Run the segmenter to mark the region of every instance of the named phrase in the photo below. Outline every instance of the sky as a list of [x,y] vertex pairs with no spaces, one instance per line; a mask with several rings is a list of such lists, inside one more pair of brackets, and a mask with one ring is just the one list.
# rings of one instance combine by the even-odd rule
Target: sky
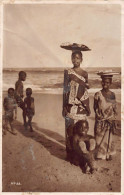
[[84,44],[88,46],[92,50],[83,52],[83,61],[81,66],[88,67],[100,67],[104,66],[108,67],[120,67],[121,65],[121,8],[119,4],[8,4],[4,5],[3,34],[3,68],[25,68],[60,67],[72,67],[71,58],[71,51],[60,48],[61,44],[66,42]]

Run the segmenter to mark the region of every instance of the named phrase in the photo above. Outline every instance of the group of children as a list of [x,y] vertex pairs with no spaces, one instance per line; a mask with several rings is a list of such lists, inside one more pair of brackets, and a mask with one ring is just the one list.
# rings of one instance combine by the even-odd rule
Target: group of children
[[65,119],[65,124],[66,146],[67,158],[70,162],[74,164],[79,164],[83,168],[85,172],[90,171],[88,172],[93,173],[95,169],[94,163],[95,159],[102,159],[111,160],[116,151],[115,150],[112,138],[114,133],[115,127],[115,121],[117,113],[116,108],[116,100],[114,92],[110,91],[110,87],[112,80],[113,74],[119,74],[111,71],[103,71],[98,73],[102,80],[101,85],[102,83],[102,89],[94,94],[94,104],[93,106],[95,114],[94,137],[87,134],[89,126],[87,118],[90,114],[90,107],[89,100],[90,100],[87,89],[89,88],[88,83],[88,73],[81,68],[80,65],[83,60],[83,56],[81,51],[86,51],[91,50],[87,46],[75,43],[71,44],[66,44],[60,46],[63,48],[72,51],[71,59],[72,61],[73,67],[64,71],[64,80],[63,103],[63,115]]
[[[95,123],[94,132],[94,136],[89,135],[87,134],[89,127],[86,117],[90,115],[89,96],[87,91],[88,85],[88,76],[87,72],[80,68],[80,64],[83,59],[81,51],[72,51],[72,60],[73,68],[64,71],[64,83],[63,106],[63,116],[65,117],[66,131],[66,149],[67,155],[69,159],[73,164],[78,165],[87,173],[88,172],[93,173],[95,169],[94,162],[95,158],[102,159],[111,160],[113,154],[116,154],[113,146],[112,137],[114,130],[115,126],[114,124],[116,114],[117,116],[116,107],[116,100],[115,95],[109,88],[112,82],[113,72],[103,73],[99,74],[102,80],[102,89],[94,94],[94,100]],[[11,128],[11,133],[16,134],[13,128],[13,119],[17,117],[17,105],[22,109],[23,113],[24,126],[26,130],[30,126],[30,131],[34,131],[33,130],[31,122],[33,117],[35,113],[34,104],[34,99],[35,98],[31,97],[32,93],[32,89],[27,87],[26,92],[26,97],[23,102],[24,95],[23,94],[23,83],[26,79],[26,73],[23,71],[19,71],[19,78],[15,85],[15,89],[11,88],[8,89],[8,97],[4,97],[4,102],[3,104],[5,112],[5,129],[4,134],[5,134],[9,124]],[[71,49],[74,49],[76,45],[76,50],[78,45],[72,44]],[[78,49],[83,49],[84,50],[84,46],[80,45],[79,44]],[[28,122],[26,122],[26,117],[28,117]],[[70,49],[71,46],[67,47],[66,49]],[[86,46],[85,50],[89,50]]]
[[[12,134],[16,135],[16,132],[13,127],[13,120],[17,118],[17,106],[22,109],[24,125],[25,129],[27,130],[29,125],[29,127],[31,132],[33,131],[32,124],[32,119],[35,113],[34,100],[34,99],[35,98],[31,97],[32,93],[32,89],[31,88],[27,88],[26,91],[26,95],[27,97],[24,98],[24,97],[23,90],[23,81],[27,80],[26,79],[26,72],[22,71],[20,71],[18,80],[15,84],[15,89],[13,88],[9,88],[8,91],[8,96],[4,98],[3,104],[4,112],[4,122],[3,135],[5,135],[9,129],[9,125]],[[28,118],[28,122],[26,121],[26,117]],[[23,101],[23,98],[25,99]]]

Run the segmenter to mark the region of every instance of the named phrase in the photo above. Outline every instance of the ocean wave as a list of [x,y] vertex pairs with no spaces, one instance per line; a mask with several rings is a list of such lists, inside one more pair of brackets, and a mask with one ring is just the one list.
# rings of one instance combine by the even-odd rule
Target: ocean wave
[[[25,92],[26,88],[30,88],[28,87],[33,88],[31,89],[35,92],[41,93],[46,92],[50,93],[48,92],[57,93],[61,93],[59,92],[63,93],[63,88],[61,87],[55,87],[57,88],[51,87],[42,87],[37,85],[29,84],[28,85],[24,85],[24,90]],[[92,93],[96,93],[98,91],[102,89],[100,88],[91,88],[87,91],[92,94]],[[3,84],[3,91],[7,91],[9,87],[13,87],[13,88],[15,87],[14,84],[8,87],[8,84]],[[119,88],[117,89],[112,89],[110,90],[117,94],[120,94],[121,93],[121,89]]]
[[[33,93],[45,94],[54,95],[62,95],[63,93],[63,88],[45,88],[37,87],[33,88],[35,86],[31,85],[33,86],[29,85],[29,86],[28,85],[24,87],[24,92],[27,87],[30,87],[33,89]],[[116,101],[119,103],[121,103],[121,89],[111,89],[111,91],[113,91],[115,93],[116,97]],[[101,90],[101,88],[91,88],[93,89],[89,89],[88,92],[90,96],[94,96],[94,95],[96,92]],[[6,89],[4,89],[6,88],[3,88],[3,92],[7,92],[7,87]]]

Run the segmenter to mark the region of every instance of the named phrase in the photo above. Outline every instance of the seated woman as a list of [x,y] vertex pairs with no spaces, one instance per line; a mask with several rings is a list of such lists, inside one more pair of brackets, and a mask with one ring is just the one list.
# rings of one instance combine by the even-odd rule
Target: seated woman
[[73,130],[73,139],[71,141],[73,149],[73,156],[72,163],[74,163],[76,165],[80,165],[81,169],[86,173],[89,173],[87,172],[93,173],[95,169],[94,160],[94,154],[95,150],[96,142],[93,136],[87,134],[89,127],[88,122],[85,120],[80,120],[74,125]]

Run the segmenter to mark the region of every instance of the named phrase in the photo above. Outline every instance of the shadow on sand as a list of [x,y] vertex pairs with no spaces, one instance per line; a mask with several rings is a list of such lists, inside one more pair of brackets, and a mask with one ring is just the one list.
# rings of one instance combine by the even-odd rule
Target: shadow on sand
[[43,133],[48,136],[53,138],[54,139],[58,142],[60,142],[64,147],[65,145],[65,138],[58,133],[56,132],[51,131],[51,130],[39,128],[37,124],[37,123],[32,122],[34,123],[32,123],[35,130],[36,129],[38,131]]
[[[23,135],[26,137],[29,137],[38,142],[42,144],[51,154],[51,155],[55,155],[54,156],[63,160],[66,160],[66,152],[64,144],[63,143],[63,147],[62,144],[57,143],[56,140],[58,141],[58,139],[60,139],[59,141],[64,143],[64,137],[63,137],[57,133],[52,132],[52,131],[40,128],[39,128],[36,124],[32,126],[35,127],[36,131],[30,132],[29,130],[25,130],[23,124],[18,121],[16,121],[14,125],[17,130]],[[55,139],[57,139],[54,141],[52,140],[45,136],[46,135],[40,134],[43,133],[50,137],[50,138]],[[39,133],[37,132],[38,130],[39,132]]]

